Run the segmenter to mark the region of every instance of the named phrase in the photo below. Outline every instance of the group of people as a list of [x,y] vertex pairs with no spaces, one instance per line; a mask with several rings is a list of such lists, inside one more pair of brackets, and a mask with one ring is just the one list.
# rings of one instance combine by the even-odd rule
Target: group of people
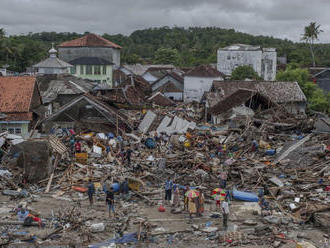
[[[190,220],[191,220],[194,214],[198,217],[202,216],[204,212],[204,205],[205,199],[204,194],[202,188],[198,187],[194,188],[193,192],[189,195],[191,189],[189,185],[186,185],[182,188],[184,211],[188,211]],[[170,201],[172,200],[172,190],[174,194],[173,199],[173,207],[180,207],[180,185],[175,183],[168,177],[164,184],[165,190],[165,204],[170,205]],[[228,217],[230,212],[229,209],[229,200],[230,196],[229,191],[226,191],[224,196],[219,197],[215,197],[216,203],[216,208],[222,211],[223,226],[226,230],[228,225]],[[226,186],[227,175],[223,174],[220,178],[222,178],[220,182],[221,186]],[[220,196],[220,192],[216,193]]]
[[[115,218],[115,207],[114,188],[110,185],[104,184],[103,186],[103,190],[105,194],[105,202],[108,209],[109,217],[114,216]],[[127,200],[129,192],[128,178],[125,178],[120,184],[119,188],[119,192],[123,197],[124,200]],[[90,179],[88,182],[87,190],[90,206],[91,207],[93,206],[95,190],[95,186],[93,182]]]

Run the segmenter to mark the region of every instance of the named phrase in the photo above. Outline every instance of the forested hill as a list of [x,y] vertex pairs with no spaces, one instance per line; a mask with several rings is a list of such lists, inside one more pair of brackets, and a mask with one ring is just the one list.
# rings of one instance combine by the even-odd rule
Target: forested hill
[[[208,63],[216,63],[216,53],[217,49],[234,43],[241,43],[253,45],[260,45],[266,47],[276,47],[279,56],[286,55],[289,62],[294,62],[304,65],[312,64],[308,46],[302,43],[295,43],[291,41],[264,36],[254,36],[249,34],[238,32],[232,29],[225,29],[213,27],[199,28],[201,27],[183,28],[176,27],[172,28],[166,27],[160,27],[134,31],[131,35],[127,36],[119,34],[115,35],[103,34],[104,37],[124,47],[121,54],[123,63],[172,63],[183,66],[190,66]],[[62,42],[83,36],[85,34],[71,33],[60,33],[52,32],[30,33],[26,35],[4,36],[0,28],[0,66],[4,64],[9,64],[11,69],[17,71],[24,71],[26,67],[35,63],[48,56],[47,52],[53,41],[56,45]],[[317,65],[330,66],[330,44],[320,44],[315,46],[316,60]]]

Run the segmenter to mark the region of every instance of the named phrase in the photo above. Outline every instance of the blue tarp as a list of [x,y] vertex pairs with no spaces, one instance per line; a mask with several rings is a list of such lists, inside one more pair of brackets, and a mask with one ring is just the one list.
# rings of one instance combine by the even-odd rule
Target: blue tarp
[[153,149],[157,146],[156,145],[155,141],[151,138],[147,138],[145,142],[145,145],[148,147],[146,148]]
[[235,190],[233,190],[233,198],[237,200],[253,202],[258,202],[258,196],[254,193],[246,192]]
[[91,248],[99,248],[103,246],[110,245],[112,243],[120,244],[129,243],[137,242],[137,234],[135,231],[134,233],[126,234],[119,238],[117,238],[105,241],[106,242],[90,245],[87,247]]

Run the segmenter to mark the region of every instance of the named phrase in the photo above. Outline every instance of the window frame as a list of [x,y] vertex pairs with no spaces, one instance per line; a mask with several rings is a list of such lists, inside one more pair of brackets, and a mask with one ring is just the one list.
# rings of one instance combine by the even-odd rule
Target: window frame
[[93,75],[93,66],[91,65],[86,65],[86,67],[85,74],[88,75]]

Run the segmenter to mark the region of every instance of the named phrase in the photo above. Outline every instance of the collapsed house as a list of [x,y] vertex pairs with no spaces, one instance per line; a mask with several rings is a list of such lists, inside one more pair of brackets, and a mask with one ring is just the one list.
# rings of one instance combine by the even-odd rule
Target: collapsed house
[[68,103],[74,99],[86,93],[90,92],[96,87],[97,83],[84,79],[78,78],[71,75],[68,74],[64,75],[46,75],[37,77],[37,82],[40,93],[42,100],[43,105],[37,111],[43,116],[47,116],[51,115],[59,110],[59,108]]
[[276,105],[267,97],[255,91],[243,89],[240,89],[235,92],[226,98],[217,103],[210,109],[206,115],[210,115],[212,123],[215,124],[225,123],[229,119],[232,125],[237,126],[232,122],[237,121],[246,120],[246,116],[253,117],[254,115],[254,110],[264,110]]
[[45,133],[54,132],[58,129],[92,130],[96,130],[100,132],[130,132],[133,128],[129,121],[128,117],[113,107],[109,106],[90,94],[86,94],[76,98],[63,106],[55,113],[49,116],[42,121],[42,128]]
[[169,72],[162,77],[160,78],[151,85],[152,87],[152,91],[155,92],[160,92],[165,96],[171,99],[172,100],[181,101],[183,100],[184,82],[183,78],[181,75],[176,72],[172,71],[173,72]]
[[96,95],[105,102],[109,104],[115,105],[119,107],[138,106],[140,107],[145,105],[145,98],[151,94],[151,88],[148,82],[144,80],[141,76],[134,75],[127,77],[125,81],[115,88],[111,88],[99,86],[95,88]]
[[[222,119],[217,117],[219,114],[223,114],[229,110],[228,107],[233,108],[242,105],[255,110],[259,107],[262,109],[268,108],[276,104],[283,107],[283,110],[293,114],[304,114],[307,104],[307,100],[297,82],[286,82],[264,81],[214,81],[209,92],[205,93],[202,99],[205,105],[206,112],[213,116],[208,118],[211,119],[217,124]],[[245,96],[240,100],[240,94]],[[248,101],[251,97],[252,101]]]

